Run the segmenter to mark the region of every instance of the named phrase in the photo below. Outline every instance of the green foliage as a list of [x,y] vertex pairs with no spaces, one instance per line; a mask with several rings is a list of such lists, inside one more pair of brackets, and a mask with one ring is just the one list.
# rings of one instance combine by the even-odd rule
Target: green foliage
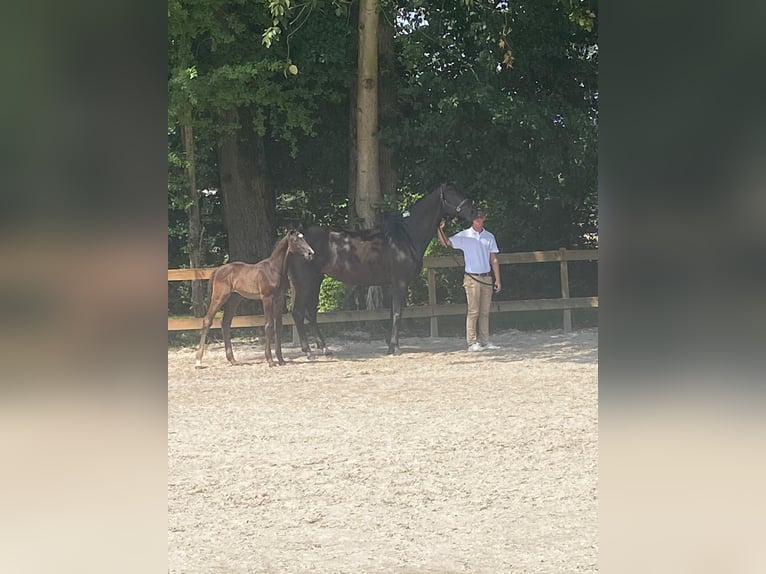
[[255,2],[198,0],[173,0],[169,5],[169,53],[170,65],[169,92],[171,121],[176,122],[192,108],[195,125],[213,145],[217,137],[231,130],[233,126],[222,124],[220,113],[235,108],[249,107],[253,120],[253,128],[261,135],[288,142],[295,156],[298,138],[316,135],[315,127],[319,119],[318,106],[326,100],[339,100],[344,89],[343,75],[347,69],[346,49],[337,32],[327,34],[333,25],[343,24],[335,15],[316,10],[303,28],[303,33],[315,36],[315,41],[303,44],[296,49],[275,45],[267,50],[257,38],[265,27],[284,18],[293,6],[289,0],[259,0]]
[[[586,246],[597,229],[598,15],[594,0],[523,0],[513,3],[470,0],[436,3],[419,0],[395,3],[381,0],[380,7],[396,27],[394,73],[398,107],[382,118],[380,138],[393,147],[400,178],[397,195],[384,197],[381,209],[400,213],[442,181],[454,181],[464,194],[488,207],[487,227],[496,235],[501,252]],[[184,265],[186,191],[185,159],[180,148],[180,125],[194,123],[198,188],[215,190],[219,185],[216,147],[221,136],[236,128],[253,129],[264,137],[269,183],[277,202],[275,228],[304,227],[315,224],[345,227],[348,210],[349,132],[349,87],[356,71],[356,22],[349,18],[350,0],[252,0],[169,0],[168,147],[169,263],[174,266]],[[201,197],[208,264],[222,263],[227,250],[219,197],[213,194]],[[533,265],[508,268],[502,297],[519,295],[527,281],[533,291],[556,280],[555,270],[533,271]],[[440,302],[464,302],[461,270],[438,270],[437,295]],[[326,278],[321,296],[323,309],[340,309],[345,295],[341,285]],[[410,287],[410,304],[427,302],[426,271]],[[220,114],[232,108],[247,110],[248,126],[226,125]],[[434,241],[426,253],[458,256]],[[463,225],[450,221],[450,234]],[[594,282],[593,276],[584,273],[582,282]]]
[[464,193],[487,204],[491,211],[487,225],[496,235],[502,250],[545,249],[583,245],[585,234],[597,230],[596,158],[597,118],[597,23],[594,6],[580,3],[593,17],[590,26],[582,26],[577,18],[571,19],[559,0],[509,4],[495,8],[479,2],[447,3],[440,7],[421,5],[418,23],[396,39],[402,69],[399,116],[383,128],[386,140],[394,146],[406,189],[428,189],[439,180],[454,180]]
[[344,283],[330,277],[325,277],[320,287],[319,300],[318,308],[320,312],[333,311],[343,309],[343,302],[346,288]]

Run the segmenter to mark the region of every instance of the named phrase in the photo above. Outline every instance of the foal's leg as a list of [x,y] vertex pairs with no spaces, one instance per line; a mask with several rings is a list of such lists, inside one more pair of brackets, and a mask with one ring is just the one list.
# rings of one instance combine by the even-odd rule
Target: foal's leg
[[286,364],[283,358],[282,349],[282,311],[284,307],[284,296],[275,297],[273,308],[273,320],[275,327],[275,349],[277,358],[279,365],[284,365]]
[[232,292],[230,298],[224,303],[223,311],[222,325],[221,325],[225,348],[226,356],[231,365],[235,365],[239,364],[234,358],[231,340],[231,324],[237,308],[242,300],[242,296]]
[[221,307],[226,303],[229,298],[230,293],[226,293],[219,289],[214,285],[212,289],[208,310],[203,319],[201,335],[199,346],[196,355],[195,368],[201,368],[203,363],[201,363],[205,348],[207,335],[215,315]]
[[274,367],[274,363],[272,355],[271,342],[274,335],[274,299],[271,297],[263,297],[263,303],[265,322],[265,357],[270,367]]

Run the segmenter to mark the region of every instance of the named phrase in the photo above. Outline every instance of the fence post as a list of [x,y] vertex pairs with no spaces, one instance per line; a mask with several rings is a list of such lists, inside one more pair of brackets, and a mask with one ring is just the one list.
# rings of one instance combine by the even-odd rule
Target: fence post
[[[561,291],[562,299],[570,299],[569,289],[568,266],[566,255],[566,248],[560,248],[559,252],[561,257],[560,266]],[[571,310],[566,308],[563,312],[563,326],[564,332],[570,332],[572,328]]]
[[[435,270],[434,268],[428,268],[428,291],[429,305],[431,308],[431,312],[433,312],[433,308],[436,304],[436,293]],[[438,331],[438,317],[432,315],[430,319],[430,334],[433,339],[439,336]]]

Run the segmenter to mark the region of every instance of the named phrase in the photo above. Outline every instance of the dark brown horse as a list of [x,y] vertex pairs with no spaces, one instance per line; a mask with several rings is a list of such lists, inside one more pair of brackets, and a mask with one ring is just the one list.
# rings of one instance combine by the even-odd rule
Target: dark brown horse
[[200,342],[196,356],[196,367],[200,369],[205,347],[207,334],[216,313],[223,305],[222,329],[227,360],[232,364],[237,364],[232,351],[230,329],[233,316],[242,298],[262,300],[265,320],[265,356],[270,368],[274,366],[271,349],[271,339],[275,338],[275,349],[279,365],[285,364],[282,354],[281,340],[282,322],[282,311],[288,286],[287,268],[288,254],[297,254],[308,260],[313,259],[314,251],[302,234],[294,230],[290,230],[285,237],[278,242],[270,257],[255,264],[248,264],[241,262],[232,262],[218,267],[212,274],[209,280],[208,289],[210,300],[208,310],[204,318]]
[[411,206],[408,212],[389,219],[381,226],[370,230],[356,231],[335,231],[320,227],[308,228],[305,233],[316,253],[312,261],[293,258],[288,264],[294,290],[294,305],[292,313],[300,339],[302,351],[312,357],[303,320],[308,320],[315,330],[318,349],[326,350],[325,343],[316,321],[319,293],[324,274],[346,283],[359,286],[392,285],[391,328],[388,343],[388,353],[393,354],[399,351],[399,324],[409,284],[422,269],[424,251],[435,234],[441,218],[449,216],[459,216],[467,222],[471,222],[476,212],[473,202],[460,195],[451,184],[443,184]]

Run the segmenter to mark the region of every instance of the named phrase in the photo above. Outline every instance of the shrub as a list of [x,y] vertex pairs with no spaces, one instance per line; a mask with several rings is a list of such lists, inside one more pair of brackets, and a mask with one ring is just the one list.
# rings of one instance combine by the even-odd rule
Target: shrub
[[320,288],[318,309],[320,312],[333,311],[342,309],[345,292],[345,286],[342,282],[330,277],[325,277]]

